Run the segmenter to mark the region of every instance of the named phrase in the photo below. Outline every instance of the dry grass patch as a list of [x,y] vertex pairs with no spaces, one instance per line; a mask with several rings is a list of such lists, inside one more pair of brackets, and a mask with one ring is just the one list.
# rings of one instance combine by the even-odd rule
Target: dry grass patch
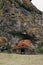
[[43,65],[43,55],[24,55],[12,54],[0,53],[0,65]]

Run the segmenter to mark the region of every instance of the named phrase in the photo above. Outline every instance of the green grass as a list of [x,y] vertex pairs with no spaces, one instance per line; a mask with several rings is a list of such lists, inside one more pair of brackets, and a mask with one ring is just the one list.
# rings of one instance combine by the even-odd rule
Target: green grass
[[43,65],[43,55],[23,55],[13,54],[1,53],[0,54],[0,65]]

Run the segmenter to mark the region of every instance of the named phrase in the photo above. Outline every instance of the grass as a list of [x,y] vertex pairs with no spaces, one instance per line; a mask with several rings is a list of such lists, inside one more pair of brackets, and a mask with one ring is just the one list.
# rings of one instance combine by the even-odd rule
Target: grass
[[0,65],[43,65],[43,55],[23,55],[13,54],[1,53],[0,54]]

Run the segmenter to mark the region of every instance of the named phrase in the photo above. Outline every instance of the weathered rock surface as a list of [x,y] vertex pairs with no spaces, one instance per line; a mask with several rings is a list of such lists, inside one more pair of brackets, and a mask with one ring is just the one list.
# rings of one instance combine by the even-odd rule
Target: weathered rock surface
[[12,31],[18,31],[16,32],[20,31],[18,32],[24,32],[22,33],[27,32],[29,35],[29,33],[33,33],[39,38],[43,39],[43,13],[36,8],[31,2],[30,0],[0,0],[0,37],[4,36],[5,37],[9,40],[7,41],[11,43],[13,42],[13,44],[15,39],[18,40],[19,39],[15,37],[14,39],[14,37],[10,34],[7,32]]

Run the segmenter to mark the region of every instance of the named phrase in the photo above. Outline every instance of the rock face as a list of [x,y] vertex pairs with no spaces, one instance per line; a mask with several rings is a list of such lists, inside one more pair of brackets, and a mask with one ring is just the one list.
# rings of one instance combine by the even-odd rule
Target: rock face
[[15,42],[16,44],[19,39],[16,37],[14,37],[10,34],[7,32],[14,31],[19,32],[17,31],[25,33],[24,32],[28,33],[26,34],[32,33],[36,35],[36,37],[43,39],[43,13],[36,8],[31,2],[31,0],[0,0],[0,37],[2,37],[2,36],[7,38],[8,40],[8,42],[13,43]]

